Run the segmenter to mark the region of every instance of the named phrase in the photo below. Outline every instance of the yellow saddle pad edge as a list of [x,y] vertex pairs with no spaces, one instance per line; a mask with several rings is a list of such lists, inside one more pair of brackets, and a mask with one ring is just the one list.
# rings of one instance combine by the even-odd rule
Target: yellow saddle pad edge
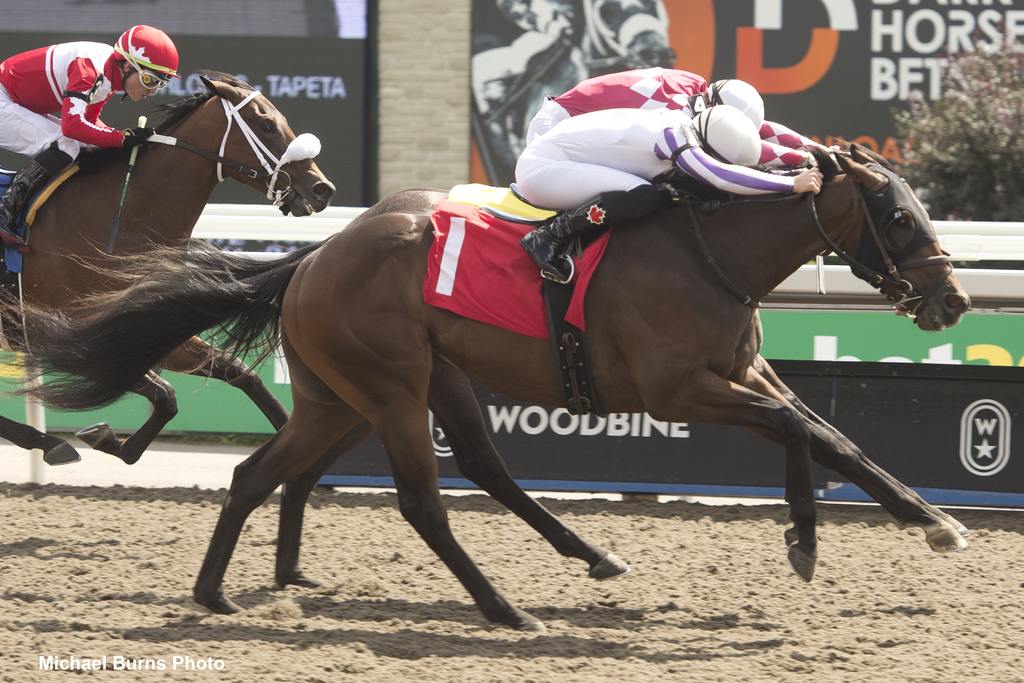
[[447,200],[495,210],[497,213],[526,221],[540,221],[548,219],[555,215],[554,211],[539,208],[531,205],[517,197],[508,187],[496,187],[473,183],[469,184],[457,185],[450,190]]
[[38,210],[49,198],[60,185],[80,170],[78,164],[72,164],[64,169],[47,185],[37,194],[26,213],[25,224],[31,226]]

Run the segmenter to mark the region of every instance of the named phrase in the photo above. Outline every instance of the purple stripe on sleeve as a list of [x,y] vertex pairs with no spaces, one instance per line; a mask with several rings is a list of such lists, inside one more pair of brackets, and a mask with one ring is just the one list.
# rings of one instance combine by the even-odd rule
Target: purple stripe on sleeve
[[748,173],[737,172],[727,166],[716,162],[702,150],[694,148],[692,151],[696,160],[715,176],[723,180],[743,187],[770,192],[791,192],[793,187],[792,179],[788,178],[777,177],[770,174],[750,169]]
[[694,178],[703,182],[706,182],[696,169],[688,163],[685,153],[676,158],[676,165],[686,173]]
[[671,127],[666,127],[663,131],[663,136],[667,150],[667,154],[662,150],[659,143],[655,143],[655,154],[658,159],[663,161],[671,159],[671,154],[675,152],[680,146]]

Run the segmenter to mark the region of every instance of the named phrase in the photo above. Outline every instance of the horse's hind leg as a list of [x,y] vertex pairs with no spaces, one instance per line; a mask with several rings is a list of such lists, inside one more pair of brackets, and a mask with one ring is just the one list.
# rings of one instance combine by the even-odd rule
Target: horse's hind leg
[[537,619],[508,603],[481,572],[454,538],[441,499],[437,482],[437,465],[428,430],[426,402],[411,401],[399,403],[394,401],[373,419],[379,434],[387,450],[398,493],[400,510],[404,517],[456,576],[473,598],[486,618],[518,629],[543,630],[543,625]]
[[50,465],[60,465],[73,463],[81,460],[80,454],[67,442],[57,437],[41,432],[30,426],[0,416],[0,437],[8,440],[20,447],[28,450],[39,449],[43,451],[43,460]]
[[776,387],[809,420],[811,456],[817,462],[841,474],[861,488],[893,515],[898,522],[923,527],[929,545],[938,552],[965,549],[968,543],[962,536],[968,533],[967,529],[954,518],[924,501],[919,495],[869,459],[852,441],[802,403],[775,373],[764,359],[759,357],[756,365],[758,372]]
[[623,575],[629,571],[629,566],[615,555],[582,539],[535,500],[526,494],[512,478],[487,434],[484,420],[470,382],[464,373],[442,359],[435,356],[428,399],[430,408],[443,429],[461,473],[539,532],[561,555],[581,559],[589,564],[589,576],[602,579]]
[[177,413],[177,404],[173,387],[156,373],[151,370],[132,391],[148,400],[152,405],[153,411],[145,423],[136,432],[126,439],[119,439],[107,423],[100,423],[80,430],[75,434],[93,448],[116,456],[129,465],[134,464],[163,428]]
[[[328,447],[365,421],[346,404],[322,405],[303,401],[297,395],[293,416],[285,426],[251,456],[236,467],[229,490],[194,587],[193,596],[198,603],[218,613],[234,613],[239,607],[223,595],[222,586],[223,578],[246,519],[253,510],[265,501],[277,486],[294,479],[311,470],[314,464],[320,461]],[[297,523],[301,527],[301,515]]]
[[239,389],[257,406],[276,430],[281,428],[288,420],[288,412],[278,399],[270,392],[259,377],[238,358],[208,345],[197,337],[193,337],[168,357],[163,364],[165,368],[175,371],[219,380]]
[[335,460],[347,451],[357,445],[372,432],[372,426],[366,421],[355,427],[338,442],[327,450],[313,466],[305,472],[284,483],[281,501],[279,523],[279,532],[275,565],[275,582],[277,586],[296,585],[315,588],[319,583],[305,576],[298,566],[298,562],[305,506],[312,489]]

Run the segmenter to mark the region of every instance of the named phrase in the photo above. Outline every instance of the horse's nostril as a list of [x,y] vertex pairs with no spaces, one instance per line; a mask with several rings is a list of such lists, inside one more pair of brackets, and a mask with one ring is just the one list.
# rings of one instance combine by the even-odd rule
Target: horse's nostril
[[949,293],[943,298],[948,309],[955,312],[965,312],[969,307],[969,302],[962,296],[956,293]]
[[329,196],[333,195],[335,188],[330,182],[321,181],[316,183],[313,188],[313,190],[317,197]]

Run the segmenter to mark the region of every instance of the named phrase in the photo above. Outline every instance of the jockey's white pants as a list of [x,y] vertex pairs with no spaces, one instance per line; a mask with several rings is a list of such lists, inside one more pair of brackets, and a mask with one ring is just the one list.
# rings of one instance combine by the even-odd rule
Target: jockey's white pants
[[570,118],[570,114],[563,106],[559,104],[553,99],[547,99],[539,110],[534,116],[529,123],[526,135],[526,144],[528,145],[537,137],[544,134],[560,122],[566,119]]
[[56,140],[58,147],[73,159],[77,158],[82,146],[80,142],[62,135],[60,120],[38,114],[13,101],[4,87],[0,84],[0,148],[28,156],[33,157],[47,148]]
[[689,118],[680,110],[611,109],[583,114],[566,119],[528,145],[518,160],[515,173],[519,191],[530,202],[550,209],[573,209],[603,192],[634,189],[672,167],[672,161],[657,158],[653,149],[667,127],[689,125]]

